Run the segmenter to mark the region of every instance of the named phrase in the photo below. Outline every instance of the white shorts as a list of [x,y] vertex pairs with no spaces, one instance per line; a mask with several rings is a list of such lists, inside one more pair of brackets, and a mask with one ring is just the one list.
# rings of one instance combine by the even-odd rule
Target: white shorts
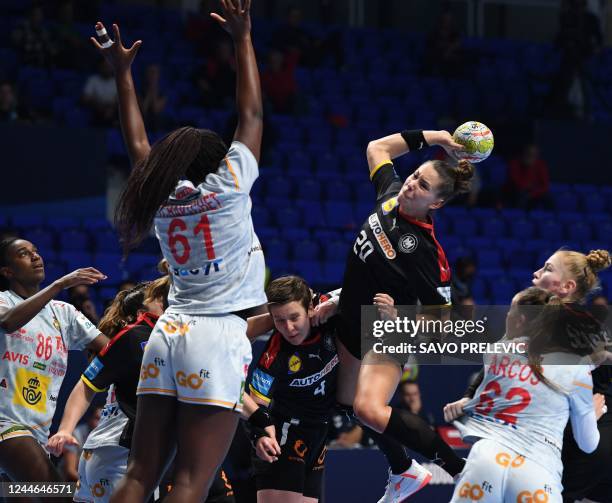
[[126,473],[129,450],[120,446],[105,446],[92,449],[83,450],[79,462],[78,469],[79,479],[73,501],[89,503],[106,503],[110,500],[114,487]]
[[153,394],[176,396],[179,401],[194,404],[218,406],[242,412],[242,395],[248,370],[252,357],[251,345],[246,335],[247,322],[234,314],[197,316],[171,313],[160,316],[145,348],[137,394]]
[[497,442],[487,439],[483,439],[476,442],[471,450],[465,467],[458,479],[451,502],[468,502],[477,501],[481,503],[562,503],[562,486],[560,477],[556,476],[534,461],[525,457]]
[[37,440],[30,428],[20,423],[12,422],[13,421],[0,420],[0,442],[1,442],[10,438],[21,437],[32,437]]

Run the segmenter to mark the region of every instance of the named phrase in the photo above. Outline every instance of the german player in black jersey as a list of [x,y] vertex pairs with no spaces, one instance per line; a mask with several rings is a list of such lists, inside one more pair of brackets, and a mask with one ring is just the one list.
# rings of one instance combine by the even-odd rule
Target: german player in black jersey
[[412,151],[431,145],[440,145],[450,154],[463,148],[445,131],[415,131],[398,133],[370,142],[366,151],[371,179],[377,192],[373,210],[361,229],[348,256],[340,299],[338,329],[339,337],[338,350],[340,358],[338,402],[346,406],[353,405],[360,420],[379,434],[375,439],[389,460],[391,471],[387,492],[381,501],[402,501],[426,484],[431,474],[406,455],[392,439],[427,456],[440,458],[445,469],[453,476],[460,471],[464,463],[420,418],[387,405],[401,378],[401,368],[398,364],[380,365],[361,365],[361,306],[377,303],[381,295],[391,296],[398,305],[450,305],[450,270],[445,254],[436,238],[431,212],[440,208],[456,195],[468,191],[474,170],[469,162],[460,160],[457,166],[444,161],[428,161],[422,164],[403,182],[395,172],[392,159]]
[[253,428],[257,457],[254,461],[259,503],[315,503],[320,498],[329,416],[335,404],[338,357],[335,344],[335,318],[317,327],[310,327],[314,306],[328,298],[324,295],[314,295],[304,280],[294,275],[273,280],[266,289],[269,309],[276,329],[268,341],[253,373],[249,386],[250,395],[261,407],[252,414],[249,420],[251,424],[267,410],[271,417],[268,437],[262,428]]

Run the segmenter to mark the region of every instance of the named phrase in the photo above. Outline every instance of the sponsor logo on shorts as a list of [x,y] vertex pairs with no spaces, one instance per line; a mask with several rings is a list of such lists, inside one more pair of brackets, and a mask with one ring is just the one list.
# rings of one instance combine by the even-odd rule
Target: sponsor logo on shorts
[[189,327],[192,322],[185,323],[165,321],[163,325],[163,329],[166,333],[171,335],[176,334],[183,336],[189,331]]
[[298,354],[294,354],[289,358],[288,363],[288,365],[289,373],[292,374],[297,372],[301,369],[302,365],[302,361]]
[[47,365],[37,361],[32,364],[33,368],[43,371],[46,371],[46,366]]
[[503,467],[507,467],[509,466],[513,468],[517,468],[523,465],[525,461],[525,457],[520,455],[512,457],[509,453],[503,452],[499,452],[496,456],[495,460],[497,464]]
[[93,495],[97,498],[99,498],[103,497],[105,493],[107,488],[109,488],[110,484],[109,480],[107,479],[101,479],[91,487],[91,491]]
[[547,503],[549,500],[549,494],[553,491],[548,487],[544,489],[539,489],[533,492],[525,490],[520,492],[517,496],[517,503]]
[[459,493],[459,497],[467,499],[473,501],[477,501],[481,500],[484,496],[484,491],[478,483],[473,485],[467,482],[461,486]]
[[154,364],[150,363],[145,365],[143,364],[141,367],[141,371],[140,378],[141,380],[145,380],[149,378],[157,378],[160,372],[158,367]]
[[155,357],[153,360],[154,364],[158,367],[165,367],[165,360],[159,357]]
[[323,369],[316,373],[304,378],[297,378],[292,380],[289,387],[307,387],[317,382],[330,373],[333,369],[339,362],[339,358],[337,354],[335,354],[332,360],[327,363]]
[[305,455],[308,450],[308,448],[303,440],[299,439],[297,440],[296,440],[293,447],[295,452],[300,458],[304,458]]
[[256,369],[253,373],[251,385],[256,391],[262,394],[267,396],[269,392],[274,381],[274,377],[264,372],[260,369]]
[[200,375],[194,373],[188,374],[182,371],[178,371],[176,374],[176,381],[179,386],[186,387],[190,388],[194,390],[199,389],[202,385],[204,381]]
[[418,246],[418,238],[413,234],[409,233],[401,236],[398,242],[398,247],[402,253],[413,253]]
[[86,369],[83,375],[90,381],[94,380],[102,370],[104,367],[104,365],[100,359],[96,356],[90,363]]
[[384,231],[381,224],[377,214],[375,213],[368,218],[369,225],[378,243],[386,257],[388,259],[392,260],[396,258],[396,253],[388,237]]

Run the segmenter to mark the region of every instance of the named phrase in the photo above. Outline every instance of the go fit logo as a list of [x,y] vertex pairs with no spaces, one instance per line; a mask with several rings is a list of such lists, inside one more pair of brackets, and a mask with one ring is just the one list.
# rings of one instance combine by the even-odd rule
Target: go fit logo
[[182,371],[178,371],[176,374],[176,381],[179,386],[187,387],[195,390],[200,388],[206,378],[210,378],[210,372],[204,369],[200,369],[199,375],[194,373],[188,374]]

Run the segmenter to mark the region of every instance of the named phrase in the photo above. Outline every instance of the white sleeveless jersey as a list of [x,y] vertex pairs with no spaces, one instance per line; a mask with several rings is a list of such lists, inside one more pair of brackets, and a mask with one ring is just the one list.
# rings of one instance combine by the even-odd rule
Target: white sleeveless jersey
[[240,142],[234,141],[216,172],[207,175],[205,181],[196,188],[190,181],[181,181],[168,201],[158,210],[155,220],[155,231],[165,259],[169,262],[173,280],[169,296],[169,312],[184,314],[220,314],[249,308],[266,303],[264,290],[265,264],[261,245],[255,233],[251,216],[252,203],[249,194],[252,186],[258,175],[257,162],[249,149]]
[[552,353],[544,356],[542,368],[544,376],[557,387],[558,391],[541,382],[532,371],[525,356],[515,354],[489,355],[485,365],[485,376],[474,397],[464,408],[466,415],[455,423],[460,430],[465,440],[472,442],[480,438],[492,439],[516,451],[520,454],[536,462],[553,474],[561,476],[562,470],[561,453],[564,431],[570,415],[582,416],[593,410],[592,380],[589,365],[547,365],[546,361],[561,362],[565,356],[558,353]]
[[115,385],[113,384],[108,389],[106,401],[99,423],[89,434],[83,446],[84,449],[92,449],[107,446],[114,446],[119,445],[119,441],[122,433],[128,422],[128,418],[120,408],[115,395]]
[[[66,372],[68,357],[67,350],[80,350],[101,334],[93,324],[70,304],[52,300],[29,322],[20,329],[10,333],[0,329],[0,403],[0,419],[25,425],[31,429],[36,439],[42,443],[46,443],[50,426],[55,410],[59,391]],[[13,307],[21,303],[23,299],[11,291],[0,292],[0,307]]]

